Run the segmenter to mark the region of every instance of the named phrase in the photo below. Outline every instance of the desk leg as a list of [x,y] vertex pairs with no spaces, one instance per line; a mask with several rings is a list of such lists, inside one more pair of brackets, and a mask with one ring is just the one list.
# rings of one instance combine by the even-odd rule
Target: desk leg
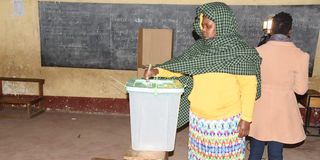
[[307,134],[309,134],[309,131],[306,129],[308,128],[310,124],[311,112],[311,108],[310,107],[306,107],[306,113],[305,122],[304,129]]
[[27,109],[28,114],[27,112],[28,115],[27,118],[31,118],[31,113],[32,111],[31,106],[32,105],[28,104],[26,105]]

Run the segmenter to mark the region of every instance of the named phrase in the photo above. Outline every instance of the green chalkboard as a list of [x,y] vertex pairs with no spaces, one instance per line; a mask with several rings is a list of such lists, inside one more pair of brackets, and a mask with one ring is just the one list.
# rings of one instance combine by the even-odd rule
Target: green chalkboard
[[[43,66],[73,67],[130,70],[136,70],[136,53],[138,28],[142,26],[146,28],[169,28],[174,30],[173,56],[178,56],[185,49],[194,42],[192,35],[192,24],[194,20],[196,5],[158,5],[136,4],[114,4],[92,3],[49,2],[39,1],[39,15],[41,50],[41,62]],[[294,31],[292,38],[298,47],[310,54],[310,75],[312,72],[318,35],[320,28],[320,5],[284,6],[248,6],[238,5],[230,7],[234,10],[239,24],[239,30],[241,34],[248,42],[252,46],[256,46],[263,34],[262,29],[262,23],[267,16],[275,14],[282,11],[292,14],[294,21],[293,27]]]

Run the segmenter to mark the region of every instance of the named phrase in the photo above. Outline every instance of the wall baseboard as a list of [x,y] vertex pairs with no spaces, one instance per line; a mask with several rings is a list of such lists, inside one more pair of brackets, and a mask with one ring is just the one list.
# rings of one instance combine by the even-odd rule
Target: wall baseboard
[[83,97],[76,97],[54,96],[45,96],[43,101],[41,102],[41,106],[47,110],[54,111],[74,112],[93,113],[112,113],[129,114],[129,100],[127,99],[105,98]]
[[[57,111],[75,112],[90,113],[97,113],[101,114],[106,113],[110,113],[129,114],[130,110],[129,109],[129,100],[127,99],[121,99],[105,98],[75,97],[45,96],[45,98],[43,102],[42,103],[43,107],[44,107],[50,110]],[[320,110],[316,111],[312,110],[310,121],[310,125],[320,124]],[[303,122],[305,118],[305,108],[300,108],[299,107]]]
[[[44,98],[41,102],[41,107],[48,111],[67,112],[75,113],[74,112],[78,113],[103,114],[108,114],[113,113],[129,115],[130,111],[129,106],[129,99],[111,98],[106,98],[84,97],[79,97],[59,96],[44,96]],[[320,125],[320,109],[316,110],[312,110],[311,115],[310,121],[310,125]],[[299,108],[303,120],[304,122],[305,116],[305,108]],[[22,94],[21,98],[25,97]]]

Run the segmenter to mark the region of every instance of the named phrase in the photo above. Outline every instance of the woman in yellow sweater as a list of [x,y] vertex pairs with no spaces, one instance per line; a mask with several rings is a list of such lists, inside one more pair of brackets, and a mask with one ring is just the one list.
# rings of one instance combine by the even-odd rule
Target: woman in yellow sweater
[[[244,137],[248,135],[255,99],[260,96],[260,78],[259,74],[260,58],[255,49],[248,46],[238,33],[236,20],[232,11],[226,4],[219,2],[215,2],[202,5],[197,10],[197,17],[194,24],[195,31],[202,37],[198,40],[180,56],[157,66],[145,71],[145,78],[148,79],[155,76],[164,77],[178,77],[181,82],[185,84],[187,97],[190,103],[189,126],[189,149],[188,158],[191,160],[206,160],[210,159],[227,160],[243,159],[245,151]],[[192,90],[189,96],[188,89]]]

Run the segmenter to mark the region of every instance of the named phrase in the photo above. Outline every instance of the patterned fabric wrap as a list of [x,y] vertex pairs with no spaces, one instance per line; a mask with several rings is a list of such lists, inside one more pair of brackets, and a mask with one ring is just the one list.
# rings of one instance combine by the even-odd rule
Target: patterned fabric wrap
[[206,40],[202,38],[197,41],[181,55],[157,66],[158,67],[174,72],[178,72],[186,75],[177,79],[186,86],[184,95],[181,99],[178,123],[179,128],[188,122],[189,103],[187,98],[192,89],[192,76],[194,75],[213,72],[217,72],[244,75],[256,75],[258,83],[256,99],[260,98],[260,67],[261,59],[255,49],[251,47],[249,47],[239,34],[236,19],[230,7],[223,3],[219,2],[214,2],[212,3],[205,4],[197,8],[197,18],[195,18],[194,27],[197,33],[202,36],[200,28],[200,19],[199,17],[201,13],[216,23],[216,28],[217,36],[213,39]]
[[245,155],[245,138],[239,138],[237,132],[237,126],[240,120],[240,114],[231,117],[226,119],[220,120],[208,120],[202,119],[191,113],[190,112],[189,135],[189,146],[188,159],[191,160],[240,160],[244,159]]

